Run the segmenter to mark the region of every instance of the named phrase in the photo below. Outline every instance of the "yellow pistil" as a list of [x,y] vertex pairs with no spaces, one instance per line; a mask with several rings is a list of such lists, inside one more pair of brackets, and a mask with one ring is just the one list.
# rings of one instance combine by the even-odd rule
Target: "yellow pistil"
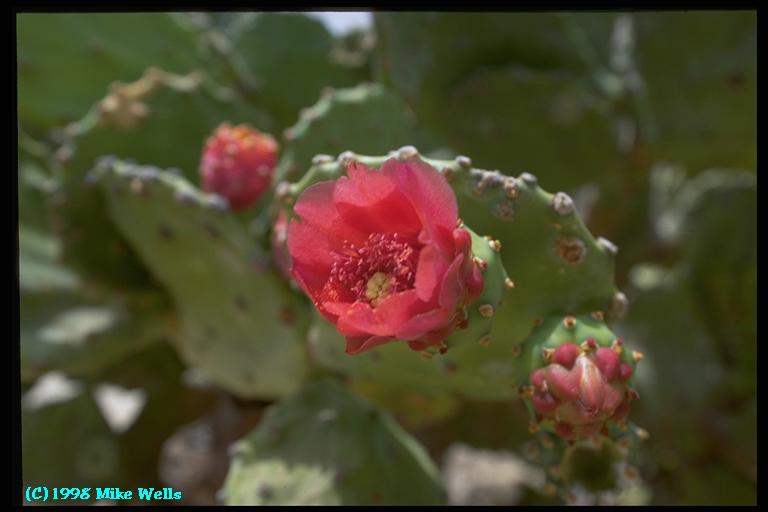
[[388,275],[382,272],[376,272],[368,281],[366,287],[366,297],[371,301],[371,305],[375,307],[377,306],[387,297],[391,282]]

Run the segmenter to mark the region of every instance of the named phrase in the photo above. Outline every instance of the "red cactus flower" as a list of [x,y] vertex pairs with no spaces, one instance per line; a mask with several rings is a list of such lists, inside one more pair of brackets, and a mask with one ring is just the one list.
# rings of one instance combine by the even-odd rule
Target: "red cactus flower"
[[443,176],[428,164],[415,159],[404,161],[389,159],[378,172],[354,161],[348,166],[347,176],[313,185],[303,192],[294,208],[300,219],[291,221],[288,230],[288,247],[292,262],[292,273],[319,310],[347,340],[346,353],[356,354],[390,341],[404,340],[416,351],[441,343],[463,320],[463,307],[478,297],[483,285],[482,274],[472,260],[470,232],[458,227],[458,210],[455,195]]
[[213,135],[207,139],[202,155],[201,165],[202,187],[206,192],[215,193],[227,199],[231,208],[235,210],[243,209],[253,205],[270,185],[277,158],[277,143],[270,135],[262,133],[244,124],[233,126],[224,122],[218,127]]
[[530,379],[533,389],[532,403],[538,414],[545,418],[555,420],[555,431],[564,439],[575,440],[601,432],[606,421],[610,419],[620,422],[628,415],[630,400],[636,397],[636,391],[628,389],[626,382],[632,374],[632,367],[621,361],[618,354],[610,348],[589,346],[584,350],[574,343],[565,343],[556,349],[552,355],[550,364],[533,372]]

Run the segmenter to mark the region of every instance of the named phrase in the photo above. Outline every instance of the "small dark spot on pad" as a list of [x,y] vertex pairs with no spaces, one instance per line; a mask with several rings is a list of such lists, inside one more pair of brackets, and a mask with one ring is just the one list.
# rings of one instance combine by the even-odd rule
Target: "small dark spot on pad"
[[207,224],[203,224],[203,228],[208,236],[213,239],[217,239],[221,236],[219,232],[215,227],[211,225],[206,223]]
[[159,227],[159,233],[160,237],[166,240],[171,240],[174,238],[174,234],[172,230],[166,225],[162,223]]
[[248,310],[248,306],[246,301],[242,296],[238,295],[233,298],[233,301],[235,305],[239,310],[244,312]]

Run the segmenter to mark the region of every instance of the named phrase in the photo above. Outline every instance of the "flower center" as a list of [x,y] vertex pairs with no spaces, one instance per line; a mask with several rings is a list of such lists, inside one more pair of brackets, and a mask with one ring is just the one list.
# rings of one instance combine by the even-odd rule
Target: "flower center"
[[376,307],[390,294],[414,288],[416,269],[420,248],[414,243],[401,237],[398,233],[385,234],[381,233],[373,233],[360,247],[345,241],[343,252],[335,255],[336,259],[331,268],[330,278],[326,286],[326,298],[348,302],[362,300]]

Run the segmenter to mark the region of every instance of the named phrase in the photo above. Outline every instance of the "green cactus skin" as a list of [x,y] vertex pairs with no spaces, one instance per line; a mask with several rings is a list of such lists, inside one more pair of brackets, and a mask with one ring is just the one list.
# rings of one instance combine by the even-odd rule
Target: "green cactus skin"
[[[234,84],[236,90],[247,103],[260,106],[267,111],[272,122],[268,129],[280,132],[296,120],[296,112],[315,100],[324,86],[342,87],[350,86],[360,80],[366,70],[360,66],[351,66],[335,58],[333,37],[321,22],[300,13],[252,12],[237,14],[224,31],[208,29],[203,32],[203,40],[208,42],[210,56],[207,68],[219,69],[216,76],[221,83]],[[297,79],[294,73],[285,70],[301,70],[301,79]]]
[[342,383],[329,379],[310,381],[300,393],[271,407],[253,432],[232,447],[232,462],[221,492],[224,502],[229,505],[287,505],[310,504],[337,505],[432,505],[445,503],[445,496],[440,484],[438,471],[423,448],[412,438],[387,414],[381,412],[363,400],[348,393]]
[[417,130],[415,118],[399,98],[378,84],[362,84],[352,88],[338,89],[326,88],[316,103],[310,107],[302,110],[298,121],[284,132],[283,154],[276,170],[276,180],[294,180],[299,178],[312,158],[319,154],[335,154],[348,149],[361,153],[376,154],[408,143],[427,143],[425,134]]
[[596,83],[598,77],[607,74],[599,51],[609,44],[610,33],[601,41],[583,40],[572,26],[610,27],[614,15],[602,13],[537,14],[527,13],[377,13],[374,17],[379,38],[376,55],[378,79],[402,95],[413,108],[420,122],[444,139],[449,146],[460,153],[473,155],[479,166],[497,166],[507,169],[535,169],[544,182],[552,183],[569,190],[603,178],[607,171],[617,169],[620,157],[613,131],[615,126],[611,110],[613,99],[606,96]]
[[57,239],[42,231],[19,224],[19,281],[22,292],[41,292],[76,290],[80,285],[79,276],[57,261],[60,253],[60,245]]
[[[153,67],[129,78],[136,80],[101,92],[115,98],[115,91],[129,91],[134,105],[145,105],[147,115],[134,118],[127,114],[123,118],[115,114],[102,115],[106,98],[92,107],[82,119],[65,127],[58,149],[47,164],[54,171],[59,183],[49,200],[53,232],[62,239],[63,260],[96,286],[121,290],[139,289],[154,285],[134,252],[109,221],[104,201],[99,191],[89,185],[87,174],[98,157],[108,155],[153,162],[160,167],[177,169],[190,179],[197,179],[201,149],[206,137],[223,120],[237,122],[248,119],[260,119],[258,113],[242,104],[218,97],[200,72],[183,75],[173,75]],[[178,148],[197,148],[182,151]]]
[[[377,348],[360,357],[350,357],[344,354],[341,339],[327,322],[317,317],[309,333],[310,350],[320,365],[351,375],[434,391],[439,390],[479,399],[494,400],[515,397],[521,370],[515,356],[536,322],[551,314],[604,312],[606,317],[617,317],[626,301],[616,289],[612,277],[615,248],[607,241],[594,239],[576,213],[572,202],[566,194],[550,194],[539,187],[534,176],[525,173],[518,178],[473,168],[468,158],[460,157],[453,160],[422,159],[444,174],[456,191],[462,220],[479,234],[489,236],[490,240],[473,235],[473,253],[489,265],[484,274],[487,295],[468,308],[470,318],[467,330],[457,332],[447,340],[448,352],[422,362],[406,348],[396,343]],[[302,179],[294,184],[278,184],[277,197],[289,206],[302,190],[314,183],[338,177],[347,159],[355,159],[375,168],[389,157],[371,157],[344,153],[336,160],[318,158]],[[405,147],[390,154],[399,158],[421,158],[414,147]],[[491,318],[485,318],[478,308],[486,303],[493,306]]]
[[163,303],[163,297],[146,295],[141,298],[134,297],[130,304],[122,303],[114,298],[107,300],[84,300],[79,289],[55,292],[22,294],[20,301],[21,338],[21,376],[23,381],[31,382],[46,371],[57,370],[75,377],[92,377],[129,356],[173,335],[173,320]]
[[[756,169],[757,111],[757,11],[697,12],[693,17],[683,12],[633,13],[636,61],[647,87],[655,130],[649,145],[658,161],[684,162],[689,169],[706,169],[710,167],[730,167]],[[719,98],[715,105],[710,99],[714,97]]]
[[[128,81],[136,78],[147,66],[154,65],[172,72],[188,72],[200,66],[194,34],[182,28],[168,13],[93,13],[85,15],[81,13],[27,13],[18,15],[16,23],[18,36],[19,117],[22,125],[38,134],[55,126],[61,126],[80,118],[89,107],[103,96],[109,84],[116,80]],[[51,87],[51,79],[55,79],[56,87]],[[137,36],[137,27],[141,27],[141,35]]]
[[244,398],[270,399],[291,393],[299,386],[306,371],[306,358],[298,331],[303,321],[301,306],[292,304],[274,275],[266,270],[267,258],[248,236],[238,219],[228,212],[220,198],[202,193],[182,177],[156,168],[137,166],[107,159],[102,162],[95,175],[105,195],[112,221],[129,241],[156,278],[173,296],[182,326],[182,334],[178,338],[177,348],[185,362],[197,367],[222,387]]
[[40,486],[88,487],[118,485],[118,471],[120,463],[120,450],[117,438],[111,431],[90,394],[82,393],[75,398],[62,402],[50,404],[37,409],[23,408],[21,420],[23,429],[22,444],[23,465],[22,476],[25,485]]
[[602,436],[586,439],[573,443],[567,443],[555,435],[543,431],[536,434],[534,439],[524,445],[522,453],[529,461],[543,468],[546,473],[546,482],[542,489],[543,494],[558,498],[566,504],[586,504],[595,505],[618,504],[646,504],[647,499],[640,490],[640,477],[636,464],[639,445],[649,437],[645,430],[631,424],[622,432],[611,427],[609,437]]

